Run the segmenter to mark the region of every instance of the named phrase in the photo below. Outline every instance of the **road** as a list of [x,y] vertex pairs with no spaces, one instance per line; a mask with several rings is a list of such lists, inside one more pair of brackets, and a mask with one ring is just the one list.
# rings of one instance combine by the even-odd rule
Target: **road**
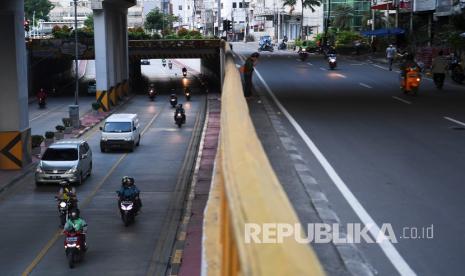
[[[418,97],[403,94],[399,91],[398,72],[388,71],[385,65],[339,57],[337,69],[331,72],[322,56],[312,56],[305,62],[298,61],[296,54],[274,53],[261,53],[254,81],[255,86],[262,95],[273,94],[288,114],[281,112],[286,128],[295,141],[297,148],[343,224],[365,222],[371,218],[379,227],[384,223],[391,223],[398,241],[390,250],[377,244],[356,244],[368,262],[379,275],[462,275],[465,268],[463,257],[465,219],[463,215],[465,187],[465,131],[465,111],[463,107],[465,100],[464,87],[447,82],[443,91],[436,90],[431,80],[423,78]],[[432,226],[434,230],[433,239],[410,238],[412,229],[422,230]],[[234,49],[242,59],[253,51],[253,47],[235,44]],[[300,219],[304,223],[312,222]]]
[[[47,105],[44,109],[39,108],[37,102],[31,102],[29,105],[29,121],[31,129],[31,133],[34,135],[44,135],[46,131],[56,131],[56,125],[63,125],[62,118],[69,118],[69,105],[74,104],[74,98],[70,97],[63,97],[48,97],[47,101]],[[91,110],[91,104],[96,101],[95,95],[91,95],[87,96],[80,96],[79,100],[80,110],[81,115],[86,113]]]
[[[45,186],[35,187],[33,173],[30,173],[6,192],[0,195],[0,216],[2,220],[0,227],[0,242],[4,250],[0,250],[0,265],[3,275],[19,275],[23,273],[34,275],[126,275],[155,275],[165,268],[167,259],[163,258],[164,248],[170,241],[166,238],[172,222],[172,214],[179,211],[181,206],[173,206],[185,188],[182,183],[178,183],[179,176],[184,174],[183,165],[196,122],[203,109],[205,99],[203,95],[195,94],[190,102],[184,104],[188,122],[180,130],[173,122],[173,109],[169,106],[168,95],[162,93],[154,102],[150,102],[145,95],[135,97],[117,112],[139,113],[141,126],[144,130],[140,146],[132,153],[121,152],[99,153],[99,135],[96,129],[89,132],[84,137],[89,143],[93,152],[93,175],[77,188],[78,198],[82,217],[90,224],[87,238],[89,249],[84,260],[73,271],[67,267],[63,244],[63,237],[60,233],[58,217],[54,196],[59,188],[55,186]],[[120,187],[121,178],[126,175],[133,176],[140,190],[143,204],[142,212],[136,219],[135,224],[125,228],[118,214],[115,191]],[[61,120],[61,114],[51,112],[34,119],[42,114],[32,110],[31,118],[33,131],[46,124],[42,120]],[[61,109],[66,100],[51,100],[47,109]]]

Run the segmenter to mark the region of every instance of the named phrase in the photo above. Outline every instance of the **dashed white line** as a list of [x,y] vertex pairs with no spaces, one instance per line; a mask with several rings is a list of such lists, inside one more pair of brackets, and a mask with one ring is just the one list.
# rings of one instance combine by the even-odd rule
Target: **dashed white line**
[[322,67],[320,67],[320,70],[325,71],[327,71],[327,69]]
[[313,66],[313,64],[309,62],[307,64],[311,66]]
[[353,64],[349,64],[352,66],[360,66],[365,64],[363,63],[357,63]]
[[465,123],[462,122],[446,116],[443,117],[443,118],[449,121],[453,122],[462,126],[465,126]]
[[367,88],[371,89],[372,87],[370,85],[360,82],[359,85],[364,87]]
[[381,69],[386,70],[388,70],[388,68],[375,64],[372,65],[374,66]]
[[407,104],[411,104],[411,102],[404,99],[400,98],[396,96],[392,96],[392,98]]
[[288,111],[284,107],[276,97],[268,85],[256,69],[256,74],[272,99],[296,130],[307,146],[312,152],[347,202],[360,219],[367,227],[368,231],[375,237],[384,236],[380,240],[378,244],[386,256],[401,276],[415,276],[416,274],[390,241],[390,240],[385,237],[384,233],[354,195],[318,148]]
[[342,78],[348,78],[346,76],[342,74],[337,73],[334,75]]

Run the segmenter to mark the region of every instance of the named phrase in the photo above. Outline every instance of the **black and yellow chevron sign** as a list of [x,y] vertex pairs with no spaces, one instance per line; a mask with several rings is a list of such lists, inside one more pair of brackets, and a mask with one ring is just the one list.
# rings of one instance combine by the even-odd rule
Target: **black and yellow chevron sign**
[[29,149],[30,132],[10,131],[12,132],[0,132],[0,169],[9,169],[11,170],[20,169],[28,162],[24,158],[29,152],[28,147]]

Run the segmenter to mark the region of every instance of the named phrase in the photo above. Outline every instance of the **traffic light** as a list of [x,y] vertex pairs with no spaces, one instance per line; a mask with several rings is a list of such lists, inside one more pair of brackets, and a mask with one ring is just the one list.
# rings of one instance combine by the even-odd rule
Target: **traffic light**
[[25,32],[29,32],[30,27],[29,26],[30,23],[29,20],[25,20],[24,22],[24,26]]
[[233,30],[232,29],[232,21],[231,20],[227,20],[226,30],[229,31]]

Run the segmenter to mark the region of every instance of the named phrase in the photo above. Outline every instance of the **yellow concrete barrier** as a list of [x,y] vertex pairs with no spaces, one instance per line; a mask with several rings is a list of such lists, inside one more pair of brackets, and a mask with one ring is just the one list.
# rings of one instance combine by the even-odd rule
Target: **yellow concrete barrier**
[[[292,237],[286,238],[280,243],[246,243],[245,230],[246,224],[251,223],[262,226],[267,223],[280,223],[293,225],[300,224],[297,216],[274,172],[267,158],[255,131],[243,93],[240,76],[231,55],[228,50],[225,65],[225,76],[222,94],[221,129],[219,146],[215,162],[215,167],[211,190],[205,213],[202,252],[202,275],[211,276],[223,275],[262,276],[290,276],[325,275],[322,267],[310,245],[299,243]],[[229,44],[225,48],[229,50]]]
[[100,105],[99,111],[101,111],[106,112],[110,110],[110,102],[108,94],[109,93],[105,90],[98,90],[96,93],[96,99],[97,101]]
[[118,103],[118,99],[117,95],[116,86],[115,88],[114,86],[109,89],[109,97],[111,106],[116,106]]

